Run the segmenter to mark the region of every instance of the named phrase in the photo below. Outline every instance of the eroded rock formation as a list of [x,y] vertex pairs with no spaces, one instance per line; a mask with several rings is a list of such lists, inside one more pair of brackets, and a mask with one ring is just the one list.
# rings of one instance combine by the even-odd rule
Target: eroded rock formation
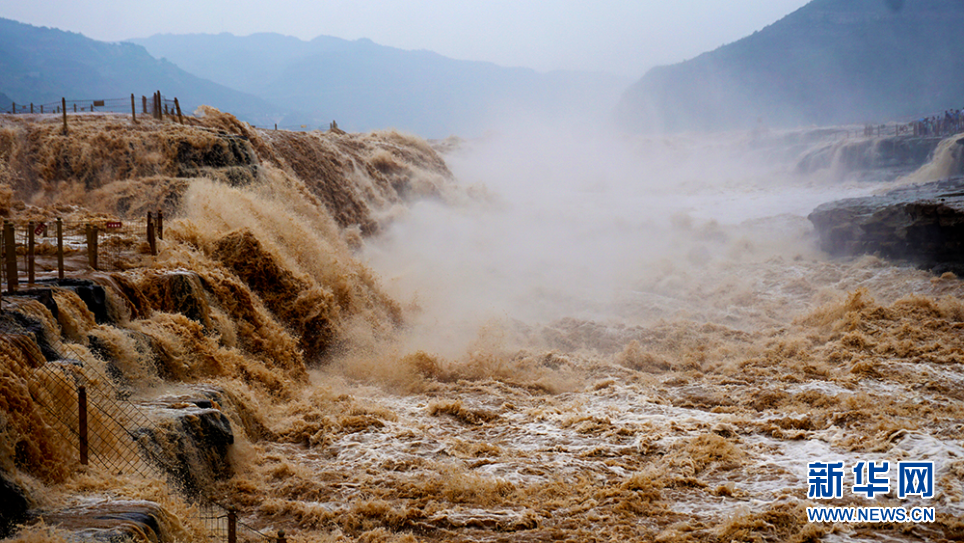
[[833,255],[878,254],[883,257],[910,261],[919,266],[939,270],[964,270],[964,176],[920,185],[901,188],[882,195],[836,201],[819,206],[808,217],[819,234],[821,249]]

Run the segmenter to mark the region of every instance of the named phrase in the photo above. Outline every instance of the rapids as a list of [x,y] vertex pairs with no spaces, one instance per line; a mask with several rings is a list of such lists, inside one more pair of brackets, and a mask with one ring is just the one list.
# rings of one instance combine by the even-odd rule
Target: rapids
[[[28,498],[31,524],[11,537],[17,541],[60,541],[104,527],[84,520],[117,505],[124,514],[154,514],[154,537],[135,522],[132,538],[199,541],[209,536],[199,505],[208,500],[237,508],[244,524],[269,535],[284,529],[291,541],[793,541],[935,540],[961,537],[964,500],[964,287],[954,274],[936,275],[872,256],[833,261],[819,251],[806,215],[820,203],[947,175],[960,158],[943,142],[925,163],[861,170],[852,153],[881,151],[869,141],[842,142],[834,131],[629,138],[557,128],[513,130],[478,140],[433,142],[390,131],[359,135],[258,130],[208,108],[186,125],[88,116],[63,137],[55,119],[0,119],[0,210],[11,220],[133,220],[160,206],[169,218],[157,258],[132,233],[111,270],[91,272],[78,265],[68,274],[103,289],[106,298],[101,317],[73,289],[49,283],[53,304],[4,294],[0,362],[0,472]],[[808,461],[934,461],[937,496],[930,500],[882,495],[872,505],[934,506],[938,521],[921,525],[813,524],[806,517],[808,478]],[[137,446],[116,442],[84,468],[51,403],[76,394],[61,374],[113,392],[97,401],[135,407],[137,415],[94,414],[91,425],[100,435],[124,434],[113,426],[137,422]],[[201,456],[180,438],[199,433],[206,417],[234,432],[224,454]],[[865,506],[869,501],[847,492],[834,505]],[[156,452],[131,465],[117,459],[135,450]],[[194,471],[176,476],[179,457]]]

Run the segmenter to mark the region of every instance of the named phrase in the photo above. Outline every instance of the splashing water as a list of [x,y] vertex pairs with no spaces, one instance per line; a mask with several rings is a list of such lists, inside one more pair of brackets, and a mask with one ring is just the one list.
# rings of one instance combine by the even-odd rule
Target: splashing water
[[[203,124],[247,139],[223,144],[204,135],[192,149],[244,149],[231,167],[172,176],[177,159],[123,175],[175,197],[177,217],[168,228],[160,255],[149,267],[98,278],[122,318],[99,324],[75,293],[56,290],[58,317],[33,305],[23,310],[95,366],[110,358],[119,373],[143,385],[133,393],[145,401],[213,389],[236,434],[231,475],[210,483],[213,494],[242,510],[245,522],[269,532],[281,528],[303,540],[458,541],[585,539],[725,541],[752,538],[779,540],[818,538],[831,527],[806,523],[807,461],[935,460],[939,522],[915,528],[925,538],[949,538],[960,529],[962,456],[961,335],[964,310],[961,282],[872,257],[834,261],[819,252],[805,215],[820,202],[877,191],[882,183],[799,172],[799,158],[825,141],[799,146],[800,135],[736,135],[633,139],[555,129],[520,132],[460,144],[442,159],[421,140],[392,132],[355,136],[257,131],[209,110]],[[49,421],[30,395],[35,361],[12,339],[2,339],[5,396],[27,407],[17,419],[6,406],[0,431],[22,450],[0,450],[0,467],[26,482],[38,507],[66,507],[89,495],[156,500],[187,520],[191,507],[158,482],[67,470]],[[164,157],[165,137],[185,137],[156,127],[143,145]],[[100,191],[117,181],[94,166],[84,166],[95,183]],[[863,532],[838,526],[833,538],[857,541]],[[24,186],[44,187],[43,172],[31,169]],[[917,535],[883,525],[887,537],[900,541]],[[64,195],[74,205],[91,197],[79,189]],[[37,208],[57,205],[40,187]],[[880,504],[910,505],[887,495]],[[184,519],[186,533],[201,531]],[[856,496],[841,503],[864,505]]]

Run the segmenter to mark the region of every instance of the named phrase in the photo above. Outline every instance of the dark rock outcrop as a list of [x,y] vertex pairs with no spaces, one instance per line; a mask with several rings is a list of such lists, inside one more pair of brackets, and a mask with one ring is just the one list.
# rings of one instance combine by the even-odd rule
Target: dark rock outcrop
[[[40,321],[35,318],[15,310],[3,312],[0,316],[0,328],[7,334],[28,336],[44,360],[51,361],[62,359],[61,354],[57,352],[53,339],[49,337],[47,331]],[[34,348],[29,349],[33,355]]]
[[73,292],[84,301],[88,308],[93,314],[98,324],[112,323],[108,308],[107,293],[103,287],[90,280],[70,278],[58,282],[58,286]]
[[183,489],[193,494],[202,493],[211,482],[229,477],[232,473],[228,455],[229,449],[235,440],[230,421],[209,399],[201,398],[189,401],[174,397],[158,399],[147,407],[149,416],[155,424],[151,427],[135,430],[133,434],[144,453],[157,465],[176,479]]
[[31,288],[23,289],[22,286],[16,293],[16,297],[31,298],[37,301],[46,307],[51,313],[55,321],[59,316],[59,310],[53,295],[52,289],[48,288]]
[[0,516],[0,538],[5,538],[9,536],[17,524],[23,522],[26,518],[29,505],[23,490],[18,486],[0,474]]
[[179,313],[203,325],[207,330],[213,326],[209,304],[203,284],[197,273],[185,271],[151,273],[151,279],[143,288],[143,293],[155,308],[162,311],[172,313]]
[[922,267],[937,271],[952,270],[964,270],[964,176],[950,179],[897,189],[882,195],[836,201],[821,205],[808,216],[820,236],[821,248],[832,255],[878,254],[886,258],[906,260]]

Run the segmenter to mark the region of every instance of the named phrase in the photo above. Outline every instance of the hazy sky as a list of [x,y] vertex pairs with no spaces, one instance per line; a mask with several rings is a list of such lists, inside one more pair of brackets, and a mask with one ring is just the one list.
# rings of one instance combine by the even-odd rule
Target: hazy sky
[[539,70],[572,69],[609,71],[637,78],[654,65],[679,62],[754,32],[806,4],[807,0],[558,0],[547,1],[513,0],[464,1],[460,0],[256,0],[166,0],[160,3],[131,0],[0,0],[0,16],[39,26],[49,26],[80,33],[98,40],[117,41],[160,33],[232,33],[240,36],[258,32],[277,32],[308,40],[321,34],[350,39],[366,37],[380,44],[406,49],[428,49],[453,58],[489,61],[508,66],[524,66]]

